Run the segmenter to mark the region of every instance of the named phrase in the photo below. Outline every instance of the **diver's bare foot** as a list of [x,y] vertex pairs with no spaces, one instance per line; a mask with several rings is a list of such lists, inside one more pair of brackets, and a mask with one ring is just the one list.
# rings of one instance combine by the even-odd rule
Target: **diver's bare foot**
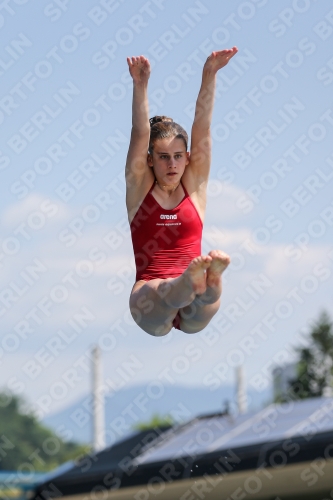
[[214,287],[219,286],[221,277],[221,275],[230,263],[230,257],[225,253],[219,250],[214,250],[209,253],[209,257],[210,256],[212,260],[208,270],[207,271],[207,277],[206,282],[207,286]]
[[209,256],[200,256],[193,259],[184,273],[184,277],[188,279],[193,289],[193,291],[196,295],[203,294],[206,290],[206,271],[210,266],[212,261],[212,257],[208,255]]

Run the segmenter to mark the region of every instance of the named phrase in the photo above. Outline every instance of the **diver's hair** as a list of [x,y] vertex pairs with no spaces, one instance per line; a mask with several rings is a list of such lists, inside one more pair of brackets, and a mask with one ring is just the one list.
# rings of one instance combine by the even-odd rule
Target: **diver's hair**
[[188,136],[186,132],[179,124],[174,122],[172,118],[165,116],[155,116],[150,119],[150,132],[149,149],[149,153],[153,153],[154,144],[156,140],[161,139],[173,137],[178,138],[183,140],[187,152]]

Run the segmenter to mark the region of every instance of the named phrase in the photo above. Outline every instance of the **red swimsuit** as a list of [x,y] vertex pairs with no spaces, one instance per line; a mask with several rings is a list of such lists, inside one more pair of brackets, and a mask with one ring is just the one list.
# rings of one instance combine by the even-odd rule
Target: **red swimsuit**
[[[185,195],[181,202],[173,209],[163,209],[154,198],[152,194],[155,182],[143,201],[130,225],[137,272],[135,281],[142,280],[149,281],[156,278],[164,279],[181,275],[193,259],[201,254],[201,244],[203,224],[197,211],[183,185]],[[180,314],[178,313],[172,322],[174,327],[180,330]]]
[[201,255],[202,223],[200,216],[183,185],[185,195],[181,202],[173,209],[165,209],[160,206],[152,194],[155,182],[143,201],[130,225],[137,272],[135,281],[142,280],[149,281],[156,278],[164,279],[181,275],[195,257]]

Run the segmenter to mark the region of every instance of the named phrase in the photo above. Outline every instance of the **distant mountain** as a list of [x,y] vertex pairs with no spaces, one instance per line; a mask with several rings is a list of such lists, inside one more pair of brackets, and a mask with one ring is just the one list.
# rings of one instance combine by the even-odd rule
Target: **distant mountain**
[[[213,392],[203,387],[193,387],[174,385],[165,386],[139,385],[123,389],[105,396],[105,419],[106,443],[110,445],[131,432],[135,423],[148,421],[156,413],[162,416],[171,415],[175,421],[183,422],[199,415],[224,411],[227,403],[232,411],[237,411],[235,400],[235,388],[230,386],[224,386]],[[66,440],[74,440],[78,442],[87,443],[91,441],[92,431],[92,395],[88,395],[67,408],[44,419],[43,423],[54,430]],[[271,388],[260,393],[253,391],[248,391],[249,411],[258,410],[272,400]]]

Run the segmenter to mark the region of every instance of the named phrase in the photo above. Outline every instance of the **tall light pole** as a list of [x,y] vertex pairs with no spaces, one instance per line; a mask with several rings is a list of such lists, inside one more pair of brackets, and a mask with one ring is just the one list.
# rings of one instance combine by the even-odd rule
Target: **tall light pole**
[[236,369],[237,391],[237,401],[239,414],[243,414],[247,412],[247,400],[245,382],[244,371],[243,366],[237,366]]
[[92,389],[93,421],[93,449],[96,453],[105,447],[105,426],[104,403],[104,396],[102,378],[102,373],[101,354],[98,346],[94,346],[92,350]]

